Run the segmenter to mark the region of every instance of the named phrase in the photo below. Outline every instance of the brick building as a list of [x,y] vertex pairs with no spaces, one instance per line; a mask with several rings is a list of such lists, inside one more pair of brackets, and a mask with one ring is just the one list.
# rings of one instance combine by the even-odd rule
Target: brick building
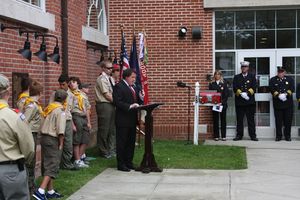
[[[66,72],[70,75],[78,76],[85,82],[94,84],[99,72],[96,62],[100,59],[101,51],[105,52],[105,57],[109,57],[109,50],[116,50],[119,54],[121,41],[120,26],[123,23],[127,47],[129,51],[132,39],[133,24],[136,28],[136,32],[146,29],[149,54],[148,74],[150,91],[150,98],[152,102],[162,102],[166,104],[155,112],[155,125],[154,133],[156,137],[164,138],[185,139],[187,134],[187,92],[185,88],[176,88],[176,82],[180,80],[193,86],[199,80],[201,89],[207,89],[208,84],[207,76],[212,74],[215,69],[221,69],[229,83],[235,74],[239,73],[239,62],[243,60],[251,61],[251,68],[256,72],[258,81],[256,125],[259,138],[273,138],[275,134],[275,129],[272,103],[268,89],[268,79],[276,74],[276,65],[284,65],[288,67],[287,73],[295,79],[295,84],[299,82],[300,60],[300,2],[295,0],[279,1],[260,1],[230,0],[226,1],[214,0],[132,0],[128,1],[106,0],[69,1],[65,0],[1,0],[0,23],[6,26],[16,26],[25,29],[54,35],[58,38],[61,55],[61,63],[57,64],[50,60],[47,62],[41,61],[33,55],[31,61],[26,60],[16,51],[23,47],[27,34],[18,35],[18,30],[12,29],[4,29],[0,34],[0,72],[8,76],[13,83],[12,92],[12,105],[19,90],[19,77],[28,75],[42,82],[45,86],[44,99],[45,104],[52,90],[57,87],[57,78],[61,72]],[[207,126],[207,137],[212,133],[211,110],[207,107],[200,107],[200,123],[202,128]],[[233,136],[235,132],[235,115],[233,97],[229,97],[228,122],[228,135]],[[295,112],[292,135],[297,138],[300,121],[300,116],[295,105]],[[32,52],[38,51],[42,38],[35,39],[30,32],[29,36]],[[46,37],[47,53],[51,53],[55,45],[55,39]],[[178,37],[178,30],[182,27],[187,27],[186,37]],[[197,30],[201,30],[201,39],[193,38],[193,29]],[[95,131],[96,127],[95,110],[93,109],[93,126]],[[193,124],[193,107],[191,107],[191,125]],[[90,95],[90,99],[94,103],[93,90]]]

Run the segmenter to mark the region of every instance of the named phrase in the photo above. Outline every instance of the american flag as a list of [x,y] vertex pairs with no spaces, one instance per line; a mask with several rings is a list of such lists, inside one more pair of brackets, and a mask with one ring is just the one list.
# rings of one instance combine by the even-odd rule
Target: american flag
[[127,52],[125,38],[125,34],[123,30],[121,30],[122,39],[121,44],[120,61],[120,76],[122,80],[122,72],[130,67],[129,64],[129,62]]

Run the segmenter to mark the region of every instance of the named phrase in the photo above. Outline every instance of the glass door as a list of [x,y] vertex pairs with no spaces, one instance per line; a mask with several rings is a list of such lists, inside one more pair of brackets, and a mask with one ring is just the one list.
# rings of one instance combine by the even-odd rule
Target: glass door
[[[255,95],[256,103],[256,113],[255,118],[257,137],[260,138],[273,138],[275,134],[274,114],[272,101],[272,97],[270,93],[269,86],[269,82],[270,78],[276,75],[275,55],[275,51],[262,51],[256,50],[258,51],[239,51],[237,54],[237,63],[240,63],[242,61],[250,61],[250,66],[249,73],[255,74],[257,82],[257,87]],[[236,73],[241,73],[240,65],[237,65]],[[247,127],[245,127],[245,133],[247,133]],[[246,126],[246,119],[245,124]]]

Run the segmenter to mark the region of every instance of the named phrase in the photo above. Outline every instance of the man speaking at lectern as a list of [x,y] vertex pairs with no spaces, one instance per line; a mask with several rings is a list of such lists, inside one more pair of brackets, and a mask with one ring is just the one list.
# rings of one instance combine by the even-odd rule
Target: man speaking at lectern
[[137,108],[142,102],[138,94],[138,91],[134,88],[134,84],[136,80],[136,73],[131,69],[127,69],[123,71],[122,78],[124,79],[115,86],[113,94],[113,101],[116,107],[116,117],[115,121],[116,127],[116,139],[117,161],[117,169],[121,171],[129,172],[131,169],[135,169],[132,162],[134,154],[135,143],[136,135],[136,126],[138,122],[138,113]]

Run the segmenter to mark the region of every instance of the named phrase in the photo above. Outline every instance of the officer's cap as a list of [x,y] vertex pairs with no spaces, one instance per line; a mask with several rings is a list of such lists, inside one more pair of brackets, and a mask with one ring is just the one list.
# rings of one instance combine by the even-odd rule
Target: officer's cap
[[0,74],[0,93],[4,92],[5,91],[9,88],[9,79],[5,76],[2,74]]
[[249,67],[250,63],[251,62],[245,61],[241,61],[243,62],[240,62],[241,67]]
[[277,66],[277,72],[282,72],[286,71],[286,67],[282,66]]
[[58,89],[57,91],[56,89],[55,96],[55,101],[62,102],[66,100],[64,99],[66,99],[68,94],[67,93],[66,91],[62,89]]

